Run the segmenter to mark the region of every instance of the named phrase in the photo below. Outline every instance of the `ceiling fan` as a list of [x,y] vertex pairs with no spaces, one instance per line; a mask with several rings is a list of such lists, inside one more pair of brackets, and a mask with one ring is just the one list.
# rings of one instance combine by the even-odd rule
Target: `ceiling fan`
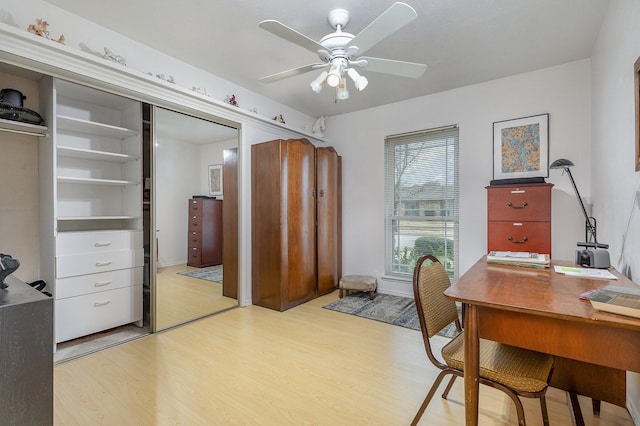
[[349,95],[346,83],[345,73],[351,78],[357,90],[362,91],[367,85],[369,81],[354,68],[361,68],[374,72],[413,78],[421,76],[426,70],[426,64],[379,58],[360,56],[379,42],[406,25],[418,16],[411,6],[401,2],[396,2],[356,35],[342,31],[351,17],[346,9],[333,9],[328,16],[328,22],[335,31],[325,36],[318,42],[275,20],[265,20],[259,23],[259,27],[271,33],[317,54],[321,62],[307,65],[281,72],[261,78],[262,82],[269,83],[323,68],[329,68],[322,71],[319,76],[310,83],[312,90],[319,94],[325,84],[336,89],[336,101],[348,99]]

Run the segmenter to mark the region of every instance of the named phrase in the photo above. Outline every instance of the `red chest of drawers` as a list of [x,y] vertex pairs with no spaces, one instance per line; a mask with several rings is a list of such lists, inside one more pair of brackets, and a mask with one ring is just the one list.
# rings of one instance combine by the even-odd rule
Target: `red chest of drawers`
[[553,184],[542,183],[538,184],[508,185],[494,185],[486,187],[488,196],[488,251],[518,251],[551,254],[551,191]]

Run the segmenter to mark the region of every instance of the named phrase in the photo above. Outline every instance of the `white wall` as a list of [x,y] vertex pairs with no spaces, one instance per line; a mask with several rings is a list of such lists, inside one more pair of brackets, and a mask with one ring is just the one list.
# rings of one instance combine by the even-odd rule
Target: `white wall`
[[[12,274],[27,283],[39,279],[39,247],[38,228],[39,224],[38,157],[38,148],[40,141],[38,137],[0,131],[0,253],[7,254],[20,261],[20,267]],[[28,98],[23,102],[26,108],[38,110],[38,87],[35,82],[8,74],[0,73],[1,88],[9,88],[20,87],[22,93]]]
[[[325,134],[343,157],[343,274],[373,274],[379,277],[379,291],[410,296],[412,292],[410,282],[381,278],[384,271],[384,169],[384,139],[387,135],[457,124],[460,130],[460,272],[464,272],[486,253],[487,236],[486,187],[493,178],[493,153],[492,124],[497,121],[546,113],[550,113],[549,161],[562,157],[571,158],[576,164],[574,176],[583,196],[590,197],[589,175],[591,130],[590,125],[590,59],[576,62],[448,91],[354,113],[328,118]],[[552,256],[559,259],[573,259],[576,241],[583,240],[582,214],[569,181],[561,172],[552,171],[547,181],[555,184],[552,201]]]
[[[593,114],[592,127],[593,137],[591,178],[593,187],[594,213],[598,221],[599,239],[610,244],[611,263],[635,282],[640,284],[640,187],[640,172],[635,172],[635,132],[634,99],[634,63],[640,55],[640,0],[613,0],[610,5],[597,42],[592,60],[593,78],[592,88],[593,104]],[[628,373],[627,404],[636,424],[640,424],[640,374]]]
[[[188,249],[187,245],[188,225],[188,206],[187,201],[191,196],[200,192],[200,170],[193,166],[200,163],[200,146],[193,144],[173,140],[159,139],[156,148],[156,222],[156,233],[158,244],[158,266],[162,267],[186,263]],[[183,206],[176,206],[176,200],[184,200]]]
[[[209,195],[209,186],[208,165],[222,165],[224,160],[223,154],[225,149],[237,148],[238,144],[237,138],[235,139],[212,144],[202,145],[200,147],[200,168],[201,172],[200,185],[200,194]],[[217,199],[224,199],[224,194],[222,196],[218,196]]]

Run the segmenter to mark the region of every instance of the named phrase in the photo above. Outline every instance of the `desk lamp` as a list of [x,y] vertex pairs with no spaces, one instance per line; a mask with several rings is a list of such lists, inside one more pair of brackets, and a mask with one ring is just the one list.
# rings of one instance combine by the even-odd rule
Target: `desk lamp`
[[570,169],[574,164],[570,160],[564,159],[558,159],[549,166],[550,169],[563,169],[568,175],[572,184],[575,193],[585,218],[585,242],[578,242],[576,246],[585,247],[585,250],[576,250],[576,263],[585,267],[600,268],[606,268],[610,267],[610,259],[608,251],[608,244],[598,243],[596,232],[596,221],[594,217],[590,217],[587,213],[583,202],[576,185]]

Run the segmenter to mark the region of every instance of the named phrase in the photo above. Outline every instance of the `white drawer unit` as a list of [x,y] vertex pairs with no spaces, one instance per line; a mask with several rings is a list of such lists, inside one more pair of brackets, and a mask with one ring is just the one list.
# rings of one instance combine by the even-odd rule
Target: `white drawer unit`
[[57,300],[55,302],[55,339],[57,343],[77,338],[86,335],[140,320],[142,316],[142,286],[128,287]]
[[56,262],[57,274],[57,278],[62,278],[87,274],[91,274],[129,268],[143,266],[144,258],[144,253],[142,248],[135,250],[127,250],[109,251],[102,253],[97,253],[77,254],[57,257]]
[[58,279],[56,284],[55,299],[61,299],[127,287],[142,285],[143,281],[143,267],[125,269],[94,274],[84,275],[66,278]]
[[65,255],[95,253],[101,253],[109,251],[124,250],[140,247],[143,245],[142,240],[143,236],[141,231],[121,230],[107,230],[105,231],[73,232],[59,233],[56,240],[56,247],[57,255]]
[[40,82],[41,110],[51,130],[39,148],[40,198],[41,215],[40,240],[41,278],[50,284],[55,300],[54,309],[56,342],[61,342],[133,322],[142,325],[144,248],[142,195],[143,131],[142,103],[138,101],[49,76]]

